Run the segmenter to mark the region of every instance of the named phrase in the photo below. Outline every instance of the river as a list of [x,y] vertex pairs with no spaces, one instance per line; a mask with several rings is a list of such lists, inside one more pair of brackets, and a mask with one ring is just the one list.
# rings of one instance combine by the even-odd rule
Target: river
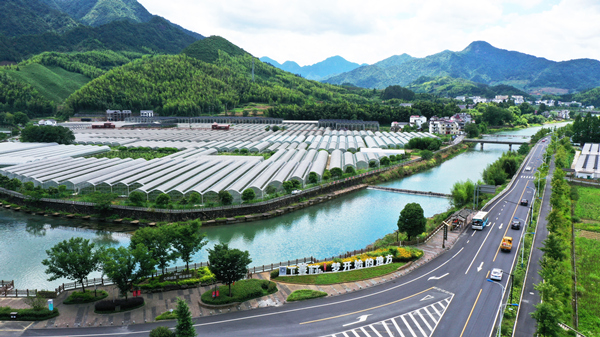
[[[311,256],[321,258],[340,254],[350,250],[362,248],[396,229],[399,213],[407,202],[417,202],[421,204],[427,217],[448,210],[449,199],[403,194],[372,190],[362,190],[319,205],[313,206],[271,219],[244,224],[205,228],[209,244],[192,259],[196,262],[207,261],[206,248],[210,248],[220,241],[228,243],[230,247],[248,250],[253,261],[252,265],[259,265]],[[53,288],[66,280],[47,281],[41,261],[46,257],[45,251],[60,241],[77,236],[93,240],[99,245],[116,247],[129,244],[129,235],[111,226],[102,231],[83,228],[85,224],[77,221],[35,216],[1,209],[0,214],[0,279],[14,280],[16,288]],[[478,180],[484,168],[508,150],[508,146],[486,144],[482,151],[479,145],[465,153],[459,155],[432,169],[401,179],[381,184],[385,186],[416,190],[449,193],[453,184],[467,179]],[[502,133],[514,135],[533,135],[541,126]],[[565,124],[552,124],[560,127]],[[99,277],[98,273],[90,277]]]

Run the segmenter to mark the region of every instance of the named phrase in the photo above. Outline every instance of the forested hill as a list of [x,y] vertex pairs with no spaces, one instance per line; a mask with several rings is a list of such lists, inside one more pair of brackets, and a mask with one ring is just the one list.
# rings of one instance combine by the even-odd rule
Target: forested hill
[[86,25],[93,26],[99,26],[114,21],[126,19],[136,22],[149,22],[153,15],[147,11],[142,5],[135,0],[40,0],[54,9],[59,10],[67,14],[76,20]]
[[446,51],[423,58],[416,58],[405,60],[401,63],[382,68],[382,64],[362,67],[333,77],[324,82],[338,84],[348,83],[367,88],[384,88],[390,85],[400,85],[405,86],[423,76],[432,77],[450,76],[490,85],[505,84],[524,90],[539,88],[559,88],[574,91],[600,86],[600,60],[582,59],[561,62],[557,62],[513,51],[498,49],[483,41],[476,41],[462,51],[458,52]]
[[448,97],[453,98],[460,95],[473,96],[481,96],[491,98],[497,95],[520,95],[531,99],[527,93],[512,86],[504,85],[489,86],[485,84],[475,82],[460,78],[442,77],[421,77],[406,87],[416,93],[426,93],[433,94],[440,97]]
[[42,34],[47,32],[62,33],[79,25],[78,22],[67,14],[57,9],[53,9],[49,6],[39,0],[2,0],[0,3],[0,35],[12,37],[22,35],[29,35]]
[[197,41],[185,48],[182,53],[202,61],[210,63],[216,62],[219,58],[219,51],[225,52],[231,56],[237,56],[250,55],[246,51],[227,40],[219,36],[210,36],[210,37]]
[[[185,55],[171,56],[166,55],[145,57],[111,70],[87,84],[68,98],[63,115],[84,111],[99,111],[107,109],[129,109],[134,110],[151,109],[163,116],[175,115],[190,116],[221,112],[241,103],[251,102],[293,104],[302,105],[307,102],[342,100],[361,103],[368,100],[343,88],[304,79],[285,72],[262,62],[248,54],[231,56],[219,50],[219,57],[211,64]],[[255,83],[251,79],[251,71],[253,59],[255,63]]]

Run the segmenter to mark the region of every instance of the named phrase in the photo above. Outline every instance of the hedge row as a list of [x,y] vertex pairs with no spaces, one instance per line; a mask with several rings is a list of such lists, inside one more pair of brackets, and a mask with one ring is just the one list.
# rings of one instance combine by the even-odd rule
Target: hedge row
[[214,289],[211,289],[202,294],[201,298],[204,303],[216,305],[221,305],[230,303],[241,302],[268,295],[277,292],[277,287],[275,283],[267,280],[251,279],[236,282],[235,285],[231,285],[232,295],[233,296],[229,297],[229,287],[225,285],[218,287],[220,297],[213,298],[212,293]]
[[135,308],[144,305],[144,297],[134,297],[128,299],[106,300],[100,301],[95,304],[95,312],[115,312],[117,306],[120,306],[120,311],[123,311]]
[[10,315],[11,312],[17,312],[17,316],[16,320],[23,321],[35,321],[46,320],[58,316],[59,314],[58,310],[55,307],[53,311],[46,309],[39,310],[29,309],[15,309],[8,307],[0,307],[0,321],[5,320],[11,320]]

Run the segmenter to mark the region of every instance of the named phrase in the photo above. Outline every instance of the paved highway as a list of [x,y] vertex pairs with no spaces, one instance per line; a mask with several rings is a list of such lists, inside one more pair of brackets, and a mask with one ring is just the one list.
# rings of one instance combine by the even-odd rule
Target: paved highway
[[[491,336],[497,323],[499,305],[505,293],[500,285],[507,287],[508,276],[504,276],[501,282],[490,283],[486,280],[492,268],[500,268],[505,271],[510,271],[516,259],[525,225],[519,230],[510,229],[510,223],[515,218],[525,220],[530,206],[519,206],[520,199],[527,198],[530,204],[533,198],[533,172],[538,165],[547,143],[538,143],[532,150],[527,162],[523,167],[532,166],[532,171],[521,171],[507,193],[489,206],[489,225],[481,231],[466,230],[452,248],[436,259],[407,275],[365,290],[341,296],[318,299],[297,303],[289,303],[282,306],[199,318],[194,320],[200,336],[237,336],[258,334],[262,337],[273,336],[393,336],[425,337],[430,336]],[[23,336],[119,336],[124,335],[147,336],[150,329],[160,325],[174,325],[173,321],[121,327],[27,330]],[[499,246],[504,236],[512,236],[513,248],[511,252],[500,252]]]

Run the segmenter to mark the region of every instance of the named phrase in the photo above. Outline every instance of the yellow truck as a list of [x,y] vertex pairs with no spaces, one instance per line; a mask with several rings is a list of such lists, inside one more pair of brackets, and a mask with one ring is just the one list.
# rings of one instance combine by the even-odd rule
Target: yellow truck
[[512,237],[504,237],[500,245],[500,249],[503,251],[511,251],[512,247]]

